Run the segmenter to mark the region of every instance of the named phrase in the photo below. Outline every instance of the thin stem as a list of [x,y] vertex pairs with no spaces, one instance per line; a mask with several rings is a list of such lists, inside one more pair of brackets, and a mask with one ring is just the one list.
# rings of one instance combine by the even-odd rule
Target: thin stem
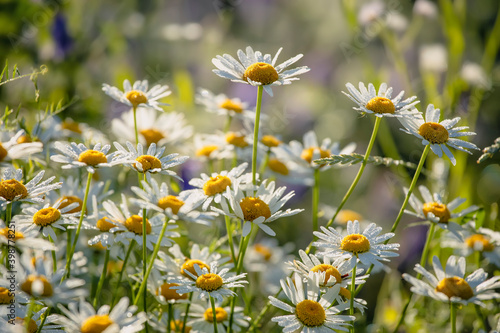
[[261,165],[260,164],[259,174],[263,174],[265,172],[267,165],[268,167],[271,151],[271,149],[269,148],[266,153],[265,158]]
[[189,311],[192,301],[193,295],[192,291],[189,295],[189,301],[186,306],[185,316],[184,316],[182,328],[182,333],[186,333],[186,327]]
[[[210,296],[210,301],[212,309],[213,320],[214,330],[215,333],[218,333],[217,321],[216,314],[215,302],[212,296]],[[229,324],[230,326],[231,324],[231,323]],[[230,327],[231,330],[231,325]]]
[[29,322],[33,313],[33,308],[35,305],[35,299],[32,297],[30,300],[25,317],[24,318],[24,327],[29,327]]
[[263,91],[263,86],[259,84],[258,89],[257,96],[256,109],[254,129],[253,151],[252,154],[252,182],[255,186],[256,182],[257,159],[257,153],[258,139],[260,119],[261,108]]
[[452,302],[450,302],[450,313],[451,329],[452,333],[456,333],[456,307],[454,303]]
[[319,168],[315,168],[314,171],[314,183],[312,191],[312,217],[313,231],[317,231],[319,227],[318,224],[318,216],[319,194]]
[[224,133],[227,133],[229,131],[231,123],[233,118],[232,116],[228,114],[228,117],[225,124],[224,129]]
[[5,219],[6,219],[5,223],[8,229],[12,216],[12,202],[9,202],[6,207],[6,215]]
[[137,118],[136,113],[137,107],[135,106],[133,106],[134,125],[135,136],[136,144],[136,146],[139,142],[138,130],[137,123]]
[[169,303],[168,306],[168,318],[167,333],[170,333],[171,331],[171,323],[173,316],[173,308],[171,303]]
[[[147,313],[147,291],[145,287],[144,287],[147,283],[147,277],[149,274],[146,269],[147,259],[147,245],[146,247],[147,241],[147,212],[145,208],[143,208],[142,213],[142,236],[143,244],[142,249],[143,271],[143,280],[141,284],[142,289],[140,289],[134,302],[134,305],[137,305],[137,302],[141,294],[141,290],[143,291],[143,310]],[[167,222],[166,220],[160,236],[162,239],[164,231],[166,227]],[[162,243],[160,238],[157,244],[156,243],[155,250]],[[143,173],[144,178],[144,182],[147,182],[146,173]],[[151,266],[154,261],[154,256],[151,261]],[[142,188],[143,187],[141,182],[139,182]]]
[[[57,270],[57,261],[56,252],[55,250],[51,250],[52,257],[53,263],[53,272],[55,273]],[[54,241],[50,235],[48,236],[50,241],[56,248]]]
[[66,273],[63,277],[62,280],[66,279],[64,278],[69,278],[70,274],[70,267],[73,255],[75,251],[79,236],[86,209],[88,196],[91,182],[92,178],[92,173],[88,172],[88,174],[85,193],[84,198],[82,205],[80,217],[78,226],[76,232],[72,247],[68,255],[65,269]]
[[[143,281],[142,281],[135,299],[134,300],[134,305],[137,305],[138,302],[141,294],[146,294],[146,290],[147,282],[149,276],[154,265],[154,261],[161,246],[161,243],[168,225],[168,218],[166,217],[165,221],[161,230],[160,233],[157,243],[155,245],[151,259],[147,267],[147,271],[146,269],[143,276]],[[145,263],[144,262],[144,267],[146,267]]]
[[[354,314],[354,302],[355,288],[356,268],[356,264],[355,264],[352,271],[351,290],[350,305],[350,309],[349,313],[352,317]],[[350,332],[354,333],[354,320],[353,323],[351,327],[350,328]]]
[[236,262],[236,257],[235,257],[233,240],[232,233],[232,228],[231,221],[229,216],[225,215],[225,220],[226,228],[228,239],[228,244],[230,248],[232,261],[235,262]]
[[129,258],[133,248],[134,243],[133,239],[130,243],[130,244],[123,262],[122,268],[120,272],[118,280],[116,286],[115,293],[113,297],[112,304],[111,302],[112,306],[113,307],[116,301],[116,299],[118,295],[119,287],[121,283],[124,271],[126,271],[126,266],[128,262]]
[[[41,322],[39,327],[38,328],[37,333],[41,333],[43,327],[45,323],[47,318],[49,315],[51,311],[51,307],[48,307],[46,311],[44,312],[42,321]],[[27,327],[26,325],[25,327]]]
[[108,247],[106,250],[103,267],[103,270],[99,280],[98,284],[93,303],[93,307],[96,308],[98,300],[105,278],[107,274],[107,268],[110,256],[110,250]]

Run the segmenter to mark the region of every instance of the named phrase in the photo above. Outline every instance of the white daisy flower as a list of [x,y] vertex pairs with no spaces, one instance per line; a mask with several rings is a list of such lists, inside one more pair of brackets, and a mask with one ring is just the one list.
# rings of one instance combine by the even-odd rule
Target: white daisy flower
[[130,189],[141,199],[130,199],[132,203],[143,208],[160,212],[172,220],[177,221],[182,221],[200,224],[210,226],[213,219],[216,214],[209,212],[199,212],[194,210],[204,202],[204,198],[197,195],[191,191],[185,191],[181,192],[176,196],[169,193],[168,185],[165,183],[158,184],[153,178],[149,183],[142,181],[143,189],[134,186]]
[[214,207],[210,208],[222,215],[240,219],[244,222],[242,230],[242,236],[247,236],[251,230],[252,223],[256,225],[266,233],[271,236],[275,236],[277,234],[266,224],[279,218],[290,216],[300,213],[304,209],[288,209],[284,211],[281,210],[282,206],[295,194],[293,190],[283,196],[286,189],[284,186],[276,189],[274,180],[268,183],[266,179],[258,186],[251,186],[250,184],[244,188],[237,182],[233,183],[233,190],[226,188],[226,195],[221,202],[221,209]]
[[[191,333],[214,333],[213,315],[213,311],[210,303],[204,306],[200,304],[195,303],[190,306],[189,316],[193,318],[188,321],[187,325],[191,327]],[[227,306],[222,308],[219,304],[215,304],[215,309],[217,325],[217,329],[219,333],[226,333],[229,328],[229,322],[231,311],[231,307]],[[233,332],[241,332],[243,327],[244,328],[249,326],[250,317],[243,315],[243,307],[234,307],[233,314],[233,320],[231,330]]]
[[314,235],[320,239],[312,244],[322,250],[318,254],[335,258],[341,258],[349,261],[348,269],[352,269],[359,260],[365,266],[373,265],[377,267],[383,266],[381,261],[388,262],[390,257],[396,257],[400,254],[392,251],[397,251],[400,245],[396,243],[388,244],[382,244],[387,240],[394,237],[395,233],[386,233],[379,236],[382,229],[372,222],[361,234],[358,221],[349,221],[347,224],[347,230],[341,234],[335,228],[329,227],[328,229],[321,227],[322,232],[315,231]]
[[422,140],[423,146],[430,145],[431,150],[440,157],[444,154],[448,157],[453,165],[456,165],[456,160],[453,154],[447,146],[472,154],[466,149],[473,149],[480,150],[475,144],[456,138],[466,136],[477,135],[473,132],[461,132],[467,130],[469,126],[454,127],[462,118],[458,117],[451,119],[446,119],[440,122],[440,110],[434,108],[433,104],[429,104],[426,110],[425,119],[422,116],[410,118],[399,118],[400,122],[405,128],[400,129],[405,133],[413,135]]
[[[409,210],[405,210],[405,213],[415,216],[421,219],[436,223],[442,229],[448,230],[460,239],[462,237],[459,232],[463,229],[460,225],[450,220],[459,218],[479,209],[479,206],[473,205],[461,211],[453,213],[453,211],[463,204],[467,200],[464,198],[457,198],[446,204],[439,193],[432,194],[428,188],[422,185],[418,187],[424,202],[421,202],[413,192],[409,199],[409,203],[414,211]],[[405,194],[408,192],[408,189],[404,188]]]
[[[39,310],[32,313],[28,323],[28,327],[24,328],[25,322],[25,318],[28,312],[28,306],[20,304],[16,301],[14,309],[3,306],[0,307],[0,327],[2,327],[2,332],[7,333],[26,333],[37,332],[42,322],[42,315],[44,315],[48,309],[48,307],[44,307]],[[64,331],[61,325],[54,324],[56,317],[55,315],[50,315],[45,318],[43,327],[40,329],[40,333],[63,333]],[[12,314],[11,310],[14,310],[14,314]]]
[[96,311],[91,304],[80,299],[79,303],[74,302],[69,304],[67,309],[60,305],[58,306],[63,315],[56,315],[55,321],[63,326],[69,332],[103,332],[130,333],[139,332],[144,329],[144,323],[147,319],[146,314],[142,312],[135,314],[137,310],[137,306],[133,305],[129,306],[129,299],[124,297],[110,310],[110,305],[103,305]]
[[160,106],[167,105],[167,104],[159,102],[159,100],[170,95],[169,86],[157,84],[148,90],[148,80],[139,81],[135,81],[133,85],[126,79],[123,84],[123,92],[116,87],[113,87],[107,84],[103,84],[102,90],[109,96],[118,101],[126,105],[136,108],[140,105],[143,106],[153,108],[159,111],[164,111]]
[[213,160],[230,159],[234,157],[234,152],[228,148],[231,148],[227,143],[224,135],[220,134],[195,134],[193,143],[194,155],[202,160]]
[[157,148],[156,144],[152,143],[144,155],[143,146],[140,142],[137,145],[137,150],[132,143],[128,142],[126,145],[128,150],[116,142],[114,142],[117,152],[116,158],[120,164],[122,160],[138,172],[146,173],[149,182],[151,173],[156,173],[165,174],[180,179],[175,172],[167,169],[172,168],[185,162],[190,157],[186,156],[179,156],[179,154],[175,153],[164,156],[163,157],[166,147]]
[[471,221],[464,225],[463,229],[460,233],[461,237],[459,238],[452,234],[446,235],[441,244],[444,247],[450,247],[456,249],[456,250],[460,256],[467,257],[475,253],[480,252],[481,256],[491,263],[500,268],[500,233],[490,229],[482,227],[475,229],[475,222]]
[[464,279],[465,274],[466,262],[464,257],[449,256],[445,270],[438,257],[434,255],[433,260],[434,275],[418,264],[415,267],[415,271],[425,277],[428,283],[417,279],[409,274],[403,274],[403,278],[407,281],[412,284],[411,291],[417,294],[430,297],[439,301],[446,302],[459,303],[465,305],[472,303],[485,307],[483,301],[487,300],[498,299],[500,295],[492,290],[500,287],[500,276],[495,276],[487,280],[488,274],[481,268],[473,272]]
[[110,145],[105,145],[103,146],[99,143],[95,145],[91,150],[82,143],[78,144],[72,141],[69,145],[59,141],[54,143],[54,146],[61,154],[51,156],[52,161],[65,164],[61,167],[64,169],[78,168],[83,167],[90,173],[94,173],[97,168],[106,167],[110,167],[122,163],[121,161],[113,158],[115,153],[106,155],[111,147]]
[[345,326],[351,326],[346,322],[355,320],[355,316],[339,315],[340,310],[335,306],[331,305],[339,293],[340,285],[332,286],[327,293],[321,295],[320,291],[318,275],[312,275],[305,287],[301,278],[292,279],[288,277],[281,281],[282,290],[291,302],[291,305],[269,295],[269,299],[272,305],[292,314],[274,317],[271,320],[278,323],[279,326],[283,327],[283,332],[296,332],[321,333],[335,330],[348,331]]
[[358,91],[350,82],[345,85],[348,90],[348,93],[342,92],[359,106],[352,108],[362,113],[372,114],[378,117],[412,117],[419,112],[413,107],[420,102],[416,98],[416,95],[403,100],[404,91],[402,91],[394,98],[392,98],[393,88],[391,87],[388,88],[386,83],[381,83],[378,93],[371,82],[368,86],[368,90],[365,86],[364,83],[360,82]]
[[226,53],[222,56],[218,55],[212,59],[212,63],[218,68],[213,70],[214,73],[221,77],[229,79],[234,82],[239,82],[253,85],[254,86],[263,86],[265,91],[272,97],[273,94],[271,86],[291,84],[295,80],[299,80],[295,76],[308,72],[310,69],[306,66],[298,67],[293,69],[283,70],[293,64],[304,56],[300,54],[276,66],[276,61],[282,49],[281,47],[272,59],[270,54],[263,55],[260,51],[254,51],[249,45],[246,49],[246,53],[241,50],[237,51],[239,61]]
[[87,225],[91,227],[85,229],[99,230],[98,234],[91,237],[88,241],[88,245],[93,246],[101,246],[108,249],[114,244],[116,235],[110,230],[117,227],[117,224],[112,222],[107,211],[100,210],[98,206],[98,201],[95,195],[92,198],[92,208],[93,206],[92,215],[87,216]]
[[[41,152],[43,149],[43,144],[40,142],[32,142],[28,141],[24,130],[20,130],[12,136],[7,132],[3,132],[3,129],[0,129],[0,163],[6,162],[10,162],[14,160],[21,159],[27,159],[31,158],[31,155]],[[8,140],[4,142],[4,136]]]
[[223,116],[241,119],[243,121],[249,121],[253,122],[255,118],[255,112],[248,109],[248,103],[242,101],[238,98],[230,98],[223,94],[216,95],[209,91],[205,89],[198,89],[198,92],[196,96],[196,103],[200,104],[204,106],[208,112],[215,113]]
[[14,246],[19,249],[23,252],[29,249],[39,249],[45,251],[55,250],[56,248],[52,243],[46,240],[37,237],[39,233],[37,230],[23,231],[18,230],[16,225],[15,220],[10,223],[10,228],[5,225],[4,221],[0,218],[0,244]]
[[[147,282],[147,288],[151,294],[155,296],[155,298],[160,304],[164,305],[180,303],[189,303],[188,294],[179,294],[173,287],[179,286],[179,284],[171,282],[169,277],[163,276],[157,268],[153,267]],[[142,268],[140,274],[132,277],[138,282],[141,283],[143,278],[142,275]]]
[[[158,112],[153,109],[139,107],[137,111],[140,115],[137,119],[137,127],[140,143],[148,147],[153,143],[159,146],[170,145],[176,147],[177,151],[179,145],[184,143],[188,138],[192,136],[193,130],[192,126],[188,126],[183,113],[171,112],[158,114]],[[122,114],[120,118],[113,119],[111,123],[111,129],[114,135],[118,138],[120,142],[135,142],[135,132],[133,111],[131,110]]]
[[51,237],[53,241],[57,241],[57,238],[55,228],[66,232],[66,225],[74,225],[78,224],[79,212],[73,213],[68,213],[78,206],[75,202],[61,209],[60,206],[65,201],[60,201],[51,206],[47,203],[42,208],[38,207],[29,206],[23,209],[22,214],[17,215],[13,218],[17,226],[18,225],[20,230],[27,233],[36,230],[42,233],[44,237]]
[[42,196],[51,191],[60,188],[62,183],[50,183],[55,179],[55,175],[40,183],[45,171],[41,171],[25,185],[22,183],[23,179],[23,173],[22,169],[6,168],[3,173],[0,179],[0,208],[4,208],[5,205],[15,201],[34,203],[40,203],[44,202]]
[[160,315],[164,312],[156,313],[153,311],[149,311],[148,314],[149,314],[148,325],[154,329],[159,332],[168,332],[169,329],[173,333],[192,333],[191,328],[186,322],[186,326],[184,330],[184,316],[179,309],[174,309],[172,317],[165,315]]
[[214,202],[219,205],[227,188],[231,186],[235,182],[239,181],[243,173],[248,166],[248,163],[243,163],[229,171],[224,170],[219,173],[213,173],[209,175],[202,173],[199,178],[193,178],[189,181],[189,185],[196,187],[198,189],[189,190],[185,191],[197,196],[203,198],[202,209],[207,210],[211,203]]
[[210,296],[222,304],[224,297],[232,297],[238,294],[230,289],[242,287],[249,282],[245,280],[246,272],[238,275],[228,275],[229,268],[223,268],[219,272],[217,262],[212,262],[209,268],[205,267],[201,267],[197,264],[193,265],[195,271],[195,275],[187,269],[183,271],[189,276],[189,279],[172,279],[172,282],[180,284],[179,285],[171,288],[177,290],[179,294],[182,294],[192,292],[197,292],[200,299],[209,299]]
[[79,297],[86,297],[88,293],[87,289],[83,288],[85,281],[81,279],[69,278],[61,282],[62,278],[65,274],[65,269],[59,269],[54,272],[52,259],[48,258],[44,260],[41,258],[37,259],[33,265],[31,256],[28,254],[21,256],[19,264],[15,264],[17,273],[16,280],[19,284],[19,289],[26,295],[41,301],[46,305],[50,306],[54,306],[58,304],[66,304]]
[[[116,225],[108,231],[116,234],[115,242],[120,242],[127,246],[129,245],[129,242],[134,240],[141,246],[143,246],[143,221],[142,210],[138,215],[130,213],[125,196],[122,193],[122,202],[119,209],[111,200],[106,201],[102,204],[108,214],[109,222],[107,222]],[[155,245],[158,241],[162,227],[165,220],[163,216],[159,215],[152,218],[146,218],[146,246],[149,250],[153,251]],[[164,233],[164,236],[161,242],[162,246],[170,246],[175,242],[170,238],[180,237],[179,233],[170,231],[177,228],[177,224],[169,223]]]

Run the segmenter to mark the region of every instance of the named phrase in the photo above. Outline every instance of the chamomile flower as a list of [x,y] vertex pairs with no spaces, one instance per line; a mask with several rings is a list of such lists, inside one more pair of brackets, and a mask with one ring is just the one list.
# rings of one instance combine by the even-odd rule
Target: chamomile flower
[[15,201],[34,203],[39,203],[44,202],[42,196],[51,191],[61,187],[61,183],[50,183],[56,178],[53,176],[44,181],[40,182],[45,172],[44,170],[41,171],[25,185],[23,183],[23,173],[22,169],[6,168],[3,173],[0,179],[0,208],[2,208],[6,205]]
[[169,193],[168,185],[165,183],[158,184],[153,178],[149,183],[142,181],[143,189],[134,186],[130,189],[141,199],[136,199],[132,198],[131,202],[143,208],[150,209],[160,212],[172,220],[178,221],[182,221],[201,224],[209,226],[212,220],[216,214],[209,212],[202,213],[195,210],[205,199],[192,192],[185,191],[181,192],[176,196]]
[[117,150],[117,154],[116,158],[120,161],[123,160],[140,173],[146,173],[149,178],[151,173],[158,173],[168,175],[180,179],[174,171],[168,170],[185,162],[188,158],[188,156],[179,156],[179,154],[175,153],[163,156],[166,148],[165,146],[158,148],[155,143],[152,143],[144,155],[143,146],[140,142],[137,145],[137,150],[132,143],[128,142],[126,145],[128,150],[115,141],[114,144]]
[[248,107],[248,103],[242,101],[238,98],[230,98],[223,94],[216,95],[209,91],[205,89],[199,89],[196,98],[196,102],[204,106],[208,112],[215,113],[219,115],[240,119],[244,121],[254,121],[255,115],[255,111],[250,111]]
[[293,69],[285,70],[288,67],[296,62],[304,56],[300,54],[276,66],[276,62],[282,48],[279,49],[273,59],[269,53],[264,55],[259,51],[254,51],[249,45],[244,53],[241,49],[237,51],[239,61],[227,53],[222,56],[218,55],[212,59],[212,63],[218,68],[212,71],[219,76],[230,80],[234,82],[246,83],[255,86],[263,86],[265,91],[272,97],[273,94],[271,86],[291,84],[293,80],[298,80],[296,76],[308,72],[310,69],[306,66],[298,67]]
[[446,302],[459,303],[465,305],[472,303],[485,307],[484,300],[498,299],[500,295],[492,290],[500,287],[500,276],[495,276],[489,279],[487,273],[481,268],[477,270],[465,277],[466,261],[464,257],[449,256],[444,269],[438,257],[434,255],[433,260],[433,267],[435,275],[428,271],[417,263],[414,270],[425,277],[428,282],[421,281],[408,274],[403,274],[403,278],[407,281],[412,284],[411,291],[417,294],[430,297],[439,301]]
[[29,249],[39,249],[44,251],[55,250],[56,248],[52,243],[46,240],[38,238],[39,231],[35,230],[25,231],[20,231],[17,227],[15,223],[11,223],[9,228],[7,227],[2,219],[0,219],[0,244],[7,246],[14,246],[24,252]]
[[211,297],[222,303],[224,297],[232,297],[237,294],[230,289],[235,288],[244,287],[244,284],[248,283],[244,278],[246,277],[246,273],[235,275],[228,274],[229,268],[224,268],[219,270],[216,262],[212,262],[209,267],[200,267],[197,263],[193,267],[195,271],[194,274],[188,270],[184,270],[184,271],[190,279],[172,279],[172,282],[178,283],[180,285],[170,288],[177,290],[179,294],[182,294],[196,291],[201,299],[208,299]]
[[[14,135],[10,137],[8,133],[0,131],[0,135],[1,140],[0,145],[0,163],[5,162],[10,162],[14,160],[21,159],[29,159],[33,153],[34,154],[41,152],[43,149],[43,144],[40,142],[31,142],[23,140],[25,132],[24,130],[18,130]],[[3,141],[3,136],[9,136],[8,141]]]
[[[183,113],[171,112],[158,114],[154,109],[139,107],[137,111],[140,115],[137,119],[137,127],[140,143],[148,147],[153,143],[159,146],[169,145],[177,147],[186,141],[192,135],[193,131],[192,126],[188,126]],[[111,125],[111,130],[120,142],[135,142],[134,116],[132,109],[130,111],[123,113],[121,117],[113,119]]]
[[46,204],[41,208],[39,207],[29,206],[23,209],[23,214],[16,215],[14,218],[19,228],[22,232],[30,232],[33,230],[38,230],[42,233],[44,237],[50,237],[53,241],[57,241],[55,229],[66,231],[66,226],[78,223],[78,218],[81,213],[68,213],[72,210],[77,207],[76,203],[60,208],[64,201],[58,201],[54,205]]
[[203,198],[202,209],[206,211],[213,201],[217,204],[221,204],[222,197],[225,193],[227,188],[231,186],[235,182],[240,179],[243,173],[248,166],[248,163],[243,163],[229,171],[224,170],[219,173],[213,173],[209,175],[202,173],[199,178],[193,178],[189,181],[189,185],[196,187],[196,189],[185,191],[199,197]]
[[214,160],[229,159],[233,157],[234,155],[233,151],[229,150],[229,145],[227,144],[225,136],[220,134],[195,134],[194,139],[193,145],[194,151],[194,155],[202,160]]
[[63,326],[69,332],[109,332],[130,333],[139,332],[144,329],[144,323],[147,319],[146,315],[142,312],[136,314],[137,310],[137,306],[133,305],[129,305],[129,299],[124,297],[110,310],[110,305],[103,305],[96,311],[90,303],[86,302],[82,299],[78,302],[70,303],[67,308],[60,305],[58,306],[63,315],[57,315],[55,321]]
[[399,118],[400,122],[405,128],[400,129],[405,133],[413,135],[422,140],[423,145],[430,145],[431,150],[440,157],[444,154],[448,157],[453,165],[456,165],[456,160],[453,154],[448,147],[450,147],[472,154],[468,149],[480,150],[475,144],[456,138],[466,136],[477,135],[473,132],[461,132],[467,130],[469,126],[454,127],[460,121],[461,117],[456,117],[452,119],[446,119],[440,122],[440,110],[434,108],[434,105],[429,104],[426,110],[425,119],[422,116],[410,118]]
[[[109,220],[107,223],[111,223],[115,225],[110,231],[116,234],[115,242],[120,242],[127,246],[128,246],[129,242],[134,240],[141,246],[143,246],[143,220],[142,211],[138,214],[131,214],[128,208],[127,201],[124,195],[122,193],[122,202],[119,209],[113,202],[109,200],[103,203],[103,207],[107,211]],[[151,218],[146,218],[146,247],[152,251],[159,238],[163,223],[166,223],[163,216],[158,215]],[[172,223],[167,226],[161,244],[164,246],[171,246],[173,242],[172,238],[181,236],[177,232],[170,231],[177,228],[177,225]]]
[[349,93],[343,92],[345,95],[358,105],[358,107],[352,107],[356,110],[362,113],[372,114],[378,117],[412,117],[418,112],[414,107],[418,102],[416,95],[403,100],[404,91],[400,92],[395,98],[392,98],[393,88],[391,87],[388,88],[386,83],[382,83],[377,93],[375,87],[370,83],[367,89],[364,83],[360,82],[358,91],[350,82],[345,85]]
[[[190,306],[189,316],[193,318],[186,323],[192,328],[190,332],[195,333],[214,333],[213,314],[212,308],[209,303],[205,306],[195,303]],[[215,309],[217,325],[217,329],[219,333],[225,333],[229,327],[229,322],[231,310],[230,306],[222,307],[218,304],[215,304]],[[244,328],[249,326],[250,317],[243,315],[243,307],[234,307],[233,316],[233,320],[231,330],[234,332],[240,332]]]
[[290,198],[294,196],[293,190],[282,196],[287,188],[283,186],[276,189],[274,180],[270,182],[264,181],[258,186],[249,186],[244,188],[238,183],[233,183],[233,189],[227,188],[226,195],[221,202],[221,209],[214,207],[212,209],[220,214],[235,218],[240,218],[243,222],[242,235],[247,236],[251,230],[252,224],[256,225],[267,234],[274,237],[277,234],[266,224],[279,218],[290,216],[300,213],[304,209],[288,209],[285,211],[280,210],[283,206]]
[[285,294],[292,304],[286,303],[269,295],[270,304],[291,314],[271,318],[272,322],[277,322],[279,326],[283,327],[283,332],[297,332],[320,333],[336,330],[345,331],[349,330],[344,326],[351,326],[347,322],[355,320],[355,316],[337,315],[341,311],[335,306],[331,305],[339,293],[340,287],[339,285],[331,287],[325,294],[321,295],[320,291],[318,275],[311,275],[311,278],[304,287],[302,278],[292,279],[288,277],[281,281],[282,290]]
[[167,105],[167,104],[159,102],[159,100],[170,95],[171,93],[168,86],[158,84],[149,89],[148,88],[148,80],[139,81],[135,81],[133,85],[126,79],[123,84],[123,92],[116,87],[113,87],[107,84],[103,84],[102,90],[109,96],[118,101],[126,105],[136,108],[140,105],[144,107],[148,107],[153,108],[159,111],[164,111],[160,106]]
[[[56,317],[55,315],[49,315],[44,319],[42,317],[48,309],[48,307],[44,307],[39,310],[32,313],[28,323],[28,327],[24,328],[25,322],[25,318],[28,313],[28,305],[22,305],[17,302],[16,301],[14,309],[4,306],[0,307],[0,327],[2,327],[4,333],[28,333],[37,332],[41,325],[43,319],[44,323],[43,327],[40,329],[40,333],[63,333],[64,331],[61,325],[54,324]],[[12,311],[13,310],[15,317],[11,319]]]
[[[422,185],[418,187],[424,201],[421,201],[413,192],[410,197],[409,202],[414,211],[409,210],[405,210],[405,213],[412,215],[424,220],[427,220],[438,225],[442,229],[447,229],[460,239],[462,237],[459,232],[462,228],[460,225],[450,220],[464,216],[479,209],[479,206],[473,205],[461,211],[453,213],[453,211],[463,204],[467,200],[464,198],[457,198],[446,204],[439,193],[432,194],[428,188]],[[408,191],[405,187],[404,191],[407,193]]]
[[341,233],[334,228],[330,227],[329,228],[321,227],[322,232],[315,231],[314,235],[320,239],[312,244],[322,250],[318,254],[335,258],[341,258],[349,261],[348,269],[352,269],[358,261],[367,266],[372,265],[379,267],[383,266],[381,261],[389,262],[389,258],[399,256],[396,252],[399,248],[399,244],[395,243],[389,244],[382,244],[387,240],[394,237],[394,233],[388,233],[379,235],[382,229],[372,222],[361,234],[358,221],[349,221],[347,224],[347,231]]
[[98,234],[91,237],[88,241],[88,245],[93,246],[98,244],[102,247],[107,249],[114,243],[116,235],[110,230],[117,227],[116,223],[113,223],[109,217],[107,211],[99,210],[98,202],[96,196],[92,196],[92,214],[87,217],[87,225],[91,225],[89,229],[98,230]]
[[94,173],[97,168],[106,167],[110,167],[121,163],[121,161],[115,159],[113,160],[114,153],[106,155],[111,147],[110,145],[105,145],[103,146],[99,143],[95,145],[91,150],[82,143],[78,144],[72,141],[69,145],[59,141],[54,143],[54,146],[61,154],[51,156],[52,161],[65,164],[61,167],[64,169],[79,168],[83,167],[90,173]]

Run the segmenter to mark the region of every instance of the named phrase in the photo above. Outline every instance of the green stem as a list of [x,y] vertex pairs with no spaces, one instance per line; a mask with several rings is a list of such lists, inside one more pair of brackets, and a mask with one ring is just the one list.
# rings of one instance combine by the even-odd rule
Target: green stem
[[258,139],[260,119],[261,107],[262,103],[263,87],[264,86],[260,85],[258,87],[256,107],[254,130],[253,150],[252,155],[252,183],[256,186],[256,180],[257,160],[257,155]]
[[173,310],[172,305],[170,302],[168,305],[168,318],[167,333],[170,333],[171,331],[171,323],[173,316]]
[[[210,301],[212,309],[213,320],[214,330],[215,333],[218,333],[217,321],[216,314],[215,302],[212,296],[210,296]],[[231,326],[229,326],[229,330],[231,330]],[[231,324],[232,323],[228,324],[231,325]]]
[[33,308],[35,304],[35,300],[36,299],[32,298],[30,300],[26,314],[24,318],[24,327],[29,327],[29,322],[31,318],[33,312]]
[[[265,306],[264,307],[260,312],[256,318],[252,323],[249,329],[248,328],[248,332],[254,332],[256,329],[258,325],[266,313],[268,313],[269,310],[271,306],[271,302],[267,301]],[[276,294],[275,293],[274,298],[278,298],[279,294],[282,292],[282,288],[280,288]]]
[[136,144],[136,146],[139,142],[138,130],[137,123],[137,118],[136,113],[137,107],[135,106],[133,106],[134,125],[135,136]]
[[232,120],[233,117],[229,115],[228,116],[228,117],[225,124],[224,129],[224,133],[227,133],[229,131]]
[[268,166],[271,152],[271,149],[269,148],[265,156],[265,158],[263,162],[260,167],[259,172],[259,174],[263,175],[265,171],[267,166]]
[[[134,300],[134,305],[137,305],[138,302],[141,294],[142,294],[146,295],[146,291],[147,281],[152,269],[154,265],[154,261],[158,253],[161,246],[161,243],[168,225],[168,219],[166,216],[165,222],[160,232],[160,234],[157,242],[154,247],[153,254],[149,263],[147,266],[147,271],[146,269],[143,276],[143,280],[139,288],[139,291],[136,296]],[[146,267],[145,263],[144,263],[143,267]]]
[[[55,250],[51,250],[52,257],[53,263],[53,272],[55,273],[57,270],[57,261],[56,252]],[[49,240],[56,248],[56,246],[51,236],[49,234]]]
[[314,171],[314,183],[312,191],[312,216],[313,232],[318,230],[319,229],[318,222],[318,216],[319,194],[319,168],[315,168]]
[[349,198],[355,188],[361,177],[365,168],[372,149],[375,141],[376,135],[378,131],[382,117],[375,117],[375,122],[371,137],[368,146],[363,160],[359,170],[353,182],[342,200],[335,213],[331,219],[325,227],[329,227],[333,222]]
[[130,244],[123,262],[122,268],[120,272],[116,286],[115,292],[113,297],[112,306],[112,308],[115,304],[118,294],[119,289],[122,279],[124,271],[126,271],[126,266],[128,262],[129,258],[133,248],[134,243],[133,239],[130,243]]
[[5,223],[7,228],[8,228],[12,217],[12,202],[9,202],[6,207],[6,212]]
[[[38,328],[37,333],[41,333],[43,327],[45,323],[47,318],[49,315],[51,311],[51,307],[48,307],[46,311],[44,312],[42,321],[41,322],[39,327]],[[26,325],[25,327],[27,327]]]
[[451,329],[452,333],[456,333],[456,307],[454,303],[452,302],[450,302],[450,313]]
[[[134,305],[137,305],[138,300],[140,295],[143,290],[143,310],[147,315],[147,290],[143,286],[147,285],[147,278],[149,274],[146,269],[147,262],[147,245],[146,247],[147,241],[147,212],[145,208],[143,208],[142,213],[142,236],[143,244],[142,249],[143,271],[143,280],[141,284],[141,288],[137,294],[137,296],[134,301]],[[166,220],[160,236],[162,238],[167,224]],[[160,247],[161,242],[160,238],[158,242],[155,246],[155,249]],[[143,172],[144,182],[147,182],[146,174],[147,173]],[[154,257],[153,257],[150,264],[152,265],[154,261]],[[142,188],[143,188],[142,184],[143,183],[139,182]],[[147,329],[147,323],[146,325],[146,331]]]
[[96,308],[97,306],[98,298],[100,294],[105,278],[107,274],[107,268],[110,256],[110,249],[107,248],[106,250],[103,267],[103,270],[99,280],[98,284],[93,303],[93,307]]
[[236,257],[235,257],[233,241],[232,233],[232,229],[230,217],[226,215],[225,218],[226,229],[228,238],[228,244],[230,248],[232,261],[235,262],[236,262]]
[[185,317],[184,315],[182,329],[182,333],[186,333],[186,326],[189,313],[189,311],[192,301],[193,295],[192,291],[189,296],[189,301],[186,306]]
[[[349,313],[352,317],[354,314],[354,304],[355,288],[356,268],[356,264],[355,264],[352,271],[351,290],[350,305],[350,309]],[[354,320],[353,323],[351,327],[350,328],[350,332],[354,333]]]
[[82,205],[80,217],[73,244],[67,258],[65,270],[66,272],[65,276],[63,276],[62,280],[66,279],[64,278],[69,278],[70,274],[70,267],[73,255],[75,251],[79,236],[86,209],[88,196],[91,182],[92,178],[92,173],[88,172],[88,174],[85,193],[84,198]]

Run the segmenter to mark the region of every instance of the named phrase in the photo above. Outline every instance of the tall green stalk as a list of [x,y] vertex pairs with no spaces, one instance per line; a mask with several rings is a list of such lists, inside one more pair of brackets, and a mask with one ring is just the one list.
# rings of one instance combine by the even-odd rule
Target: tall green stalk
[[256,180],[257,160],[257,155],[258,139],[260,120],[261,107],[262,103],[263,88],[262,84],[258,86],[257,96],[256,109],[254,129],[253,149],[252,154],[252,183],[256,186]]
[[117,299],[119,289],[123,276],[124,271],[126,271],[126,266],[130,257],[133,247],[135,241],[131,240],[130,244],[123,262],[122,268],[121,268],[116,286],[113,297],[111,305],[114,306]]
[[[352,271],[351,290],[350,305],[350,309],[349,313],[352,317],[354,314],[354,301],[355,289],[356,269],[356,264],[355,264]],[[350,328],[350,332],[354,333],[354,320],[353,323],[351,327]]]
[[456,305],[452,302],[450,300],[450,313],[451,329],[452,333],[456,333],[456,313],[457,309]]
[[110,256],[110,249],[106,247],[106,251],[103,266],[103,270],[99,280],[98,284],[93,303],[93,307],[96,308],[97,306],[98,300],[105,278],[107,274],[107,268]]
[[[211,305],[213,318],[214,332],[217,333],[218,333],[217,321],[216,314],[215,302],[213,297],[211,296],[209,296]],[[231,330],[231,326],[230,325],[229,330]],[[231,324],[232,323],[228,324],[231,325]]]

